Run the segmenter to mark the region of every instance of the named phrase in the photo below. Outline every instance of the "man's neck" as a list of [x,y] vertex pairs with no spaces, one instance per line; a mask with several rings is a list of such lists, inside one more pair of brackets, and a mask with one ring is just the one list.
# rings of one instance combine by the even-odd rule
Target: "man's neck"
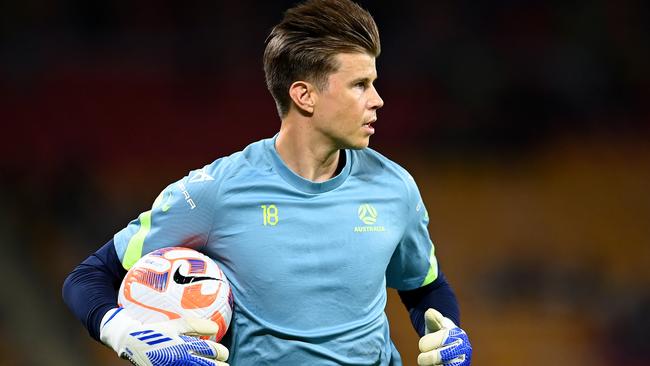
[[300,128],[300,124],[283,122],[275,145],[277,151],[284,163],[296,174],[308,180],[315,182],[322,182],[331,178],[337,174],[337,170],[340,158],[340,150],[327,144],[316,136],[308,129]]

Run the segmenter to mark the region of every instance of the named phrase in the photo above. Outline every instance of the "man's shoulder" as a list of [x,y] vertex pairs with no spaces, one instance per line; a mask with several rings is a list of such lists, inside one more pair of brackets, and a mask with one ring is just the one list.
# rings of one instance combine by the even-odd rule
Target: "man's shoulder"
[[217,176],[226,177],[237,173],[244,169],[258,167],[265,164],[267,160],[266,151],[267,149],[268,139],[263,139],[250,144],[241,150],[233,153],[229,155],[218,158],[211,163],[205,166],[203,170],[208,172]]
[[413,179],[406,169],[396,162],[375,150],[371,148],[367,148],[359,150],[353,150],[352,152],[359,168],[362,170],[368,171],[375,174],[380,173],[385,173],[401,180],[413,180]]

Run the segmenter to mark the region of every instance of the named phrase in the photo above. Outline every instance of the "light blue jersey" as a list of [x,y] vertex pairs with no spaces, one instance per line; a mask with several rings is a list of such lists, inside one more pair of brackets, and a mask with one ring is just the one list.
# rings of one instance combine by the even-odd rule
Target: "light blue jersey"
[[155,201],[152,208],[115,235],[114,240],[119,258],[127,270],[141,256],[158,248],[170,246],[188,246],[204,252],[219,264],[231,282],[235,301],[235,313],[231,325],[230,364],[234,366],[261,365],[400,365],[401,361],[389,337],[389,325],[384,312],[387,286],[402,290],[418,288],[435,280],[438,272],[433,246],[427,232],[428,216],[415,182],[404,169],[371,149],[345,151],[346,165],[336,177],[321,183],[308,181],[293,173],[283,162],[275,150],[273,138],[251,144],[242,151],[215,161],[165,188]]

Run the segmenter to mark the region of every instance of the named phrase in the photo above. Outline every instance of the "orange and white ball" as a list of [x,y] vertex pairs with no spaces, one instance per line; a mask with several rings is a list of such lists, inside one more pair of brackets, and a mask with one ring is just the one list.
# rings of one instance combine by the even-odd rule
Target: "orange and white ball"
[[213,340],[219,341],[225,334],[230,324],[233,310],[233,298],[230,285],[223,272],[213,260],[201,253],[192,249],[180,247],[170,247],[154,251],[140,258],[127,273],[121,285],[118,296],[118,303],[132,317],[144,323],[152,323],[186,317],[192,317],[214,320],[219,326],[219,331]]

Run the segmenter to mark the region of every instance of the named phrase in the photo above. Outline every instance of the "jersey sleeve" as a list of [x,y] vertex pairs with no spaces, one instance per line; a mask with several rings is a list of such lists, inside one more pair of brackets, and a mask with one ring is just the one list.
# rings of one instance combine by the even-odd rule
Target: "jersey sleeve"
[[128,270],[139,258],[152,251],[160,248],[174,246],[184,246],[199,250],[206,244],[212,226],[214,206],[218,190],[218,181],[215,177],[215,166],[218,161],[201,169],[192,171],[188,175],[166,187],[155,199],[150,210],[142,213],[123,229],[114,235],[115,248],[123,267]]
[[63,299],[73,313],[82,323],[95,340],[100,341],[100,324],[103,317],[110,309],[117,307],[117,291],[126,273],[117,257],[113,240],[112,239],[76,267],[65,279],[62,290]]
[[438,264],[435,255],[435,249],[428,232],[429,216],[416,184],[412,177],[407,172],[405,180],[407,188],[406,199],[407,212],[405,216],[407,220],[405,231],[389,263],[386,273],[387,286],[399,290],[409,290],[421,287],[431,283],[438,277]]

